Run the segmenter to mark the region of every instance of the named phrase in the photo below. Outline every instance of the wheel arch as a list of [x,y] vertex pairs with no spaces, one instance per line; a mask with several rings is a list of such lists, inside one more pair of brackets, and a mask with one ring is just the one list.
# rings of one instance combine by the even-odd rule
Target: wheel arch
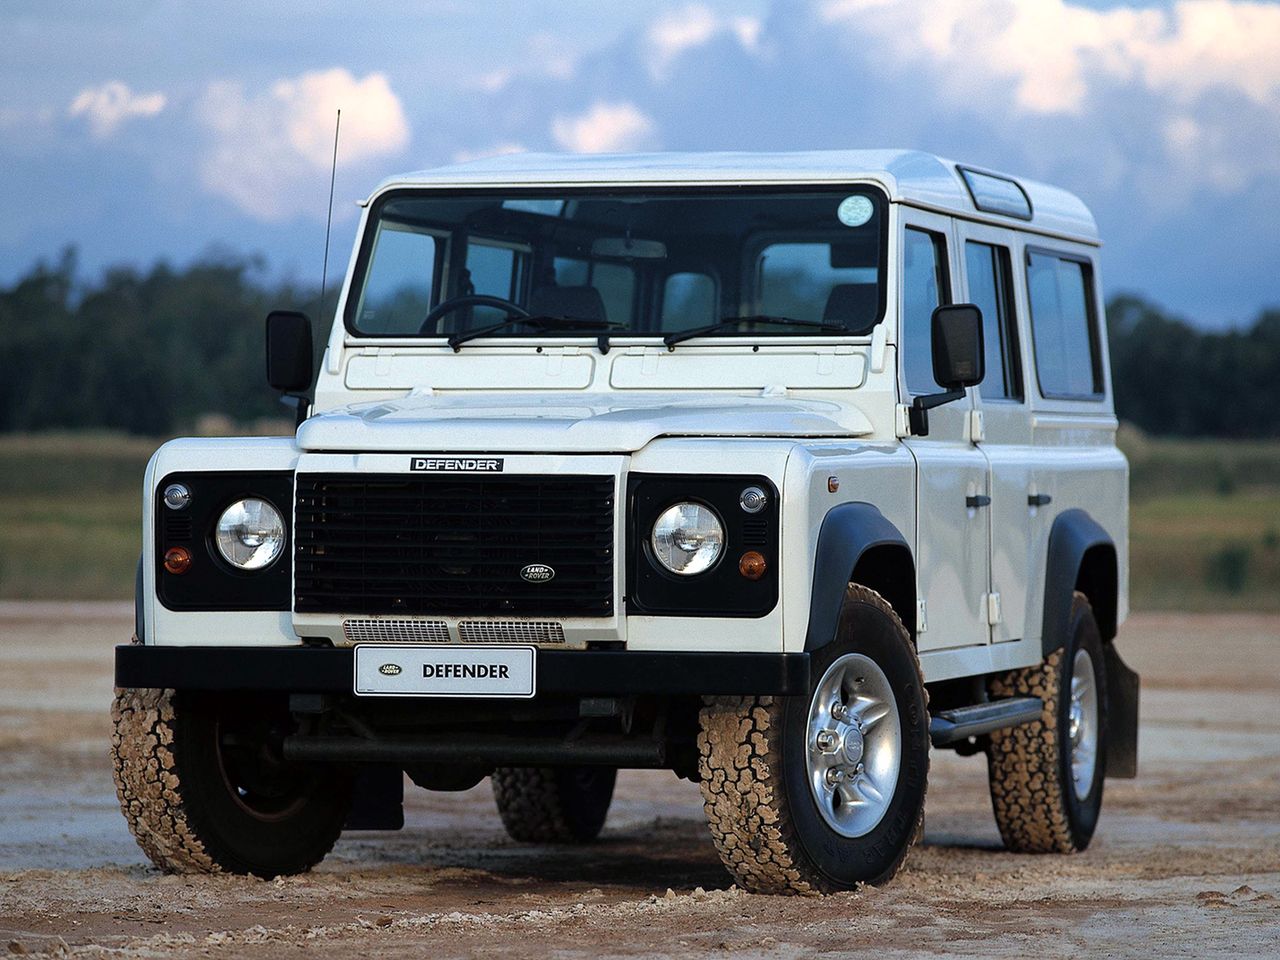
[[914,560],[906,538],[875,506],[863,501],[836,505],[824,517],[817,540],[805,649],[812,651],[833,639],[848,583],[856,582],[879,592],[899,615],[914,640],[916,629],[916,596]]
[[1107,531],[1084,510],[1073,508],[1062,512],[1054,519],[1048,542],[1042,634],[1042,654],[1046,657],[1064,645],[1069,627],[1073,592],[1078,590],[1089,598],[1103,641],[1109,643],[1117,633],[1118,571],[1116,546]]

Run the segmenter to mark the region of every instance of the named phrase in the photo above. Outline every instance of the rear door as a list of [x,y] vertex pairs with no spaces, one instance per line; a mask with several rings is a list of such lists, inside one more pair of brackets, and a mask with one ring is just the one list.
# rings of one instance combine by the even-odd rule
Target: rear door
[[983,315],[986,376],[975,392],[980,416],[978,446],[988,461],[991,503],[987,511],[991,542],[990,591],[987,609],[991,641],[996,644],[1027,637],[1028,591],[1034,579],[1033,533],[1044,524],[1045,511],[1040,506],[1044,482],[1037,474],[1026,388],[1021,318],[1027,316],[1016,269],[1020,257],[1016,233],[991,226],[961,222],[957,230],[964,269],[962,298],[980,307]]

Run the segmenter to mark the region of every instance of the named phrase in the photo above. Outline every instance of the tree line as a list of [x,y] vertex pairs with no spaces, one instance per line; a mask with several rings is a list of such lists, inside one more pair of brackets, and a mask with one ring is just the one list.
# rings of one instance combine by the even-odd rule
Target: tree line
[[[73,250],[54,263],[41,262],[10,286],[0,289],[0,431],[30,432],[55,429],[108,429],[158,437],[189,430],[198,417],[215,412],[240,423],[286,414],[264,379],[263,320],[270,309],[302,309],[317,319],[317,344],[322,343],[331,317],[318,318],[319,291],[311,286],[268,281],[262,258],[214,253],[182,269],[161,262],[147,269],[115,267],[94,282],[78,278]],[[1280,409],[1274,385],[1280,384],[1280,309],[1264,310],[1248,328],[1219,332],[1202,331],[1137,296],[1120,295],[1106,306],[1118,416],[1154,435],[1280,438]]]

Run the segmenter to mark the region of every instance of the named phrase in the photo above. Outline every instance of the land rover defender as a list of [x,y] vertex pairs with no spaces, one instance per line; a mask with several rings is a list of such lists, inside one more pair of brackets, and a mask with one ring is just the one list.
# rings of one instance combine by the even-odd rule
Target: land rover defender
[[1105,777],[1135,774],[1138,683],[1114,645],[1127,611],[1128,464],[1117,449],[1094,219],[1067,191],[910,151],[501,157],[389,179],[366,200],[331,334],[315,370],[308,317],[282,310],[266,318],[267,379],[298,405],[297,432],[288,438],[182,439],[161,446],[148,465],[134,643],[117,647],[113,747],[119,800],[139,845],[163,870],[285,875],[316,865],[345,830],[400,828],[405,780],[431,790],[468,790],[489,777],[500,817],[513,839],[537,843],[590,841],[603,828],[619,768],[662,768],[700,784],[712,840],[733,880],[751,892],[826,892],[890,879],[921,832],[931,748],[986,756],[994,814],[1009,850],[1066,853],[1087,847],[1098,820]]

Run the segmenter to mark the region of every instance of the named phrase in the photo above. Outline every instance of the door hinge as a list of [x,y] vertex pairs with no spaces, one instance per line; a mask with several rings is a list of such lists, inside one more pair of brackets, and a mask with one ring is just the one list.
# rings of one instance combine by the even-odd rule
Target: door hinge
[[985,438],[984,418],[982,410],[970,410],[968,414],[968,438],[970,442],[976,444],[982,442]]
[[988,625],[993,626],[999,624],[1002,620],[1001,595],[997,592],[993,592],[986,595],[986,612]]
[[921,598],[917,603],[916,630],[917,634],[926,632],[927,628],[927,602]]

